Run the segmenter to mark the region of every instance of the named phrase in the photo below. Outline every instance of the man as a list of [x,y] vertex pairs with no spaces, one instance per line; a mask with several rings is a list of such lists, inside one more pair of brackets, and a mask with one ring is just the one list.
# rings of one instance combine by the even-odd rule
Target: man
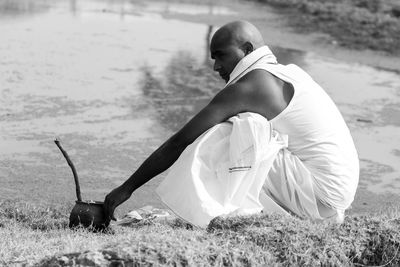
[[[154,177],[172,166],[173,177],[162,184],[159,194],[166,204],[178,215],[189,214],[187,220],[196,217],[196,212],[203,212],[209,216],[198,225],[207,223],[210,218],[219,214],[226,214],[239,210],[254,212],[259,205],[260,180],[263,184],[262,194],[268,198],[270,204],[264,204],[264,210],[268,210],[270,205],[277,205],[284,212],[314,219],[332,219],[339,222],[343,220],[344,210],[348,208],[353,200],[358,181],[358,157],[349,131],[341,115],[332,101],[326,94],[304,71],[293,65],[284,66],[277,63],[275,57],[265,44],[260,32],[250,23],[243,21],[236,21],[223,26],[213,35],[210,46],[211,56],[214,61],[214,69],[228,84],[213,98],[210,103],[152,154],[146,160],[129,179],[106,196],[104,205],[106,217],[112,220],[115,208],[128,199],[135,190]],[[266,150],[273,150],[271,146],[264,146],[263,141],[251,142],[241,151],[239,157],[252,157],[251,165],[226,168],[227,178],[232,172],[237,182],[231,192],[225,191],[224,184],[216,185],[214,180],[197,173],[202,164],[207,166],[207,176],[218,173],[221,168],[212,164],[231,151],[207,152],[213,144],[201,149],[203,139],[210,143],[239,131],[244,124],[247,132],[252,132],[257,139],[257,131],[264,132],[267,127],[270,131],[262,139],[268,145],[273,136],[280,136],[281,140],[286,139],[286,145],[277,146],[278,142],[273,146],[276,152],[262,158],[257,163],[252,156],[246,156],[248,149],[252,149],[254,156],[259,146]],[[198,166],[187,166],[196,161],[185,161],[187,157],[198,158],[199,149],[211,154],[197,162]],[[213,200],[219,198],[218,194],[223,195],[216,203],[222,203],[218,212],[211,211],[213,203],[205,199],[212,195]],[[247,139],[242,133],[239,139],[230,138],[226,146],[219,146],[220,150],[237,147],[234,140]],[[239,197],[237,191],[249,195],[249,199],[236,201]],[[252,179],[252,185],[246,185],[246,179]],[[187,211],[192,206],[202,210]],[[179,168],[188,168],[187,172],[181,173]],[[251,176],[241,175],[252,170]],[[185,183],[191,179],[198,179],[192,183]],[[208,137],[214,134],[218,135],[213,139]],[[267,160],[271,162],[268,166],[264,164]],[[236,116],[246,113],[250,116]],[[234,126],[227,126],[227,120]],[[181,188],[190,185],[191,189]],[[231,183],[228,178],[224,183]],[[211,187],[206,183],[214,183]],[[213,129],[219,129],[217,134]]]

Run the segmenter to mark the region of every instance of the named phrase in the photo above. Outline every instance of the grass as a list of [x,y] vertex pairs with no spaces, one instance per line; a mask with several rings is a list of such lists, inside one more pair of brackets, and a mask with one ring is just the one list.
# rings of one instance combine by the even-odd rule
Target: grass
[[333,37],[338,44],[355,49],[368,49],[384,51],[390,54],[400,54],[400,3],[395,4],[395,0],[390,1],[386,0],[249,0],[265,3],[286,11],[287,11],[288,23],[304,32],[315,32],[315,31],[327,33]]
[[6,201],[0,204],[0,238],[2,242],[0,249],[0,265],[24,264],[28,266],[72,266],[77,265],[96,266],[171,265],[219,266],[246,265],[290,266],[297,265],[333,265],[348,266],[381,265],[395,266],[400,264],[400,223],[399,212],[395,210],[385,214],[370,216],[348,216],[342,225],[312,222],[295,218],[288,218],[275,215],[260,215],[225,219],[215,218],[206,230],[196,229],[178,219],[154,222],[150,221],[144,222],[128,227],[113,227],[109,233],[93,233],[85,229],[71,230],[67,228],[70,207],[46,207]]

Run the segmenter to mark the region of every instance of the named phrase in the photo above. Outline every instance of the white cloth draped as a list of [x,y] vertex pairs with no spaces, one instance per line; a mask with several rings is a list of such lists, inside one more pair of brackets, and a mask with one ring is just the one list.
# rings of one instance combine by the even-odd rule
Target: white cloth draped
[[187,147],[171,168],[167,176],[156,190],[161,199],[176,215],[193,224],[200,227],[206,227],[212,218],[219,216],[256,214],[266,208],[265,212],[278,212],[284,214],[288,214],[269,197],[264,194],[260,201],[260,193],[268,172],[279,150],[287,146],[287,138],[272,130],[269,122],[259,114],[251,113],[242,113],[229,119],[229,121],[217,125],[208,130]]
[[268,46],[262,46],[246,56],[237,64],[233,70],[230,75],[230,79],[229,80],[225,86],[226,87],[234,83],[243,76],[243,74],[247,72],[251,67],[259,61],[262,60],[264,63],[277,64],[277,59],[269,48]]

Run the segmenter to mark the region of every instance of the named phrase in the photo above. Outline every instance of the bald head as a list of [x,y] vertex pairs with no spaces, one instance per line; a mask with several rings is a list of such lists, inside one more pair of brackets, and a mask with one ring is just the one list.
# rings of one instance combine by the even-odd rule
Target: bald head
[[264,41],[262,36],[258,29],[252,24],[246,21],[234,21],[223,26],[215,32],[213,36],[211,41],[211,45],[214,43],[229,43],[238,45],[240,47],[247,43],[251,44],[254,50],[264,45]]
[[230,74],[239,61],[244,57],[256,49],[264,45],[264,41],[260,32],[254,25],[246,21],[234,21],[223,26],[215,32],[212,38],[210,46],[211,58],[215,60],[214,66],[214,70],[218,72],[223,79],[227,82]]

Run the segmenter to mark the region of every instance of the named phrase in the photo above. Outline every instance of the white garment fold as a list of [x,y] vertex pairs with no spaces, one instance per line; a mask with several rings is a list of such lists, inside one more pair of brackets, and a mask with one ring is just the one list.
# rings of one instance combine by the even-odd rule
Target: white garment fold
[[229,80],[225,86],[226,87],[234,83],[243,76],[243,74],[248,72],[249,68],[250,68],[258,62],[262,60],[264,64],[265,63],[273,64],[277,64],[277,60],[275,56],[269,48],[268,46],[262,46],[246,56],[238,63],[232,71],[230,75],[230,79]]
[[264,209],[265,212],[278,212],[286,215],[288,213],[284,210],[265,194],[262,197],[260,203],[260,193],[268,173],[279,150],[287,146],[287,136],[283,136],[272,130],[270,123],[261,115],[247,112],[239,114],[231,118],[226,122],[216,125],[207,131],[186,148],[179,158],[170,169],[169,173],[156,190],[162,201],[176,214],[187,221],[200,227],[207,226],[210,220],[218,216],[243,215],[257,213]]

